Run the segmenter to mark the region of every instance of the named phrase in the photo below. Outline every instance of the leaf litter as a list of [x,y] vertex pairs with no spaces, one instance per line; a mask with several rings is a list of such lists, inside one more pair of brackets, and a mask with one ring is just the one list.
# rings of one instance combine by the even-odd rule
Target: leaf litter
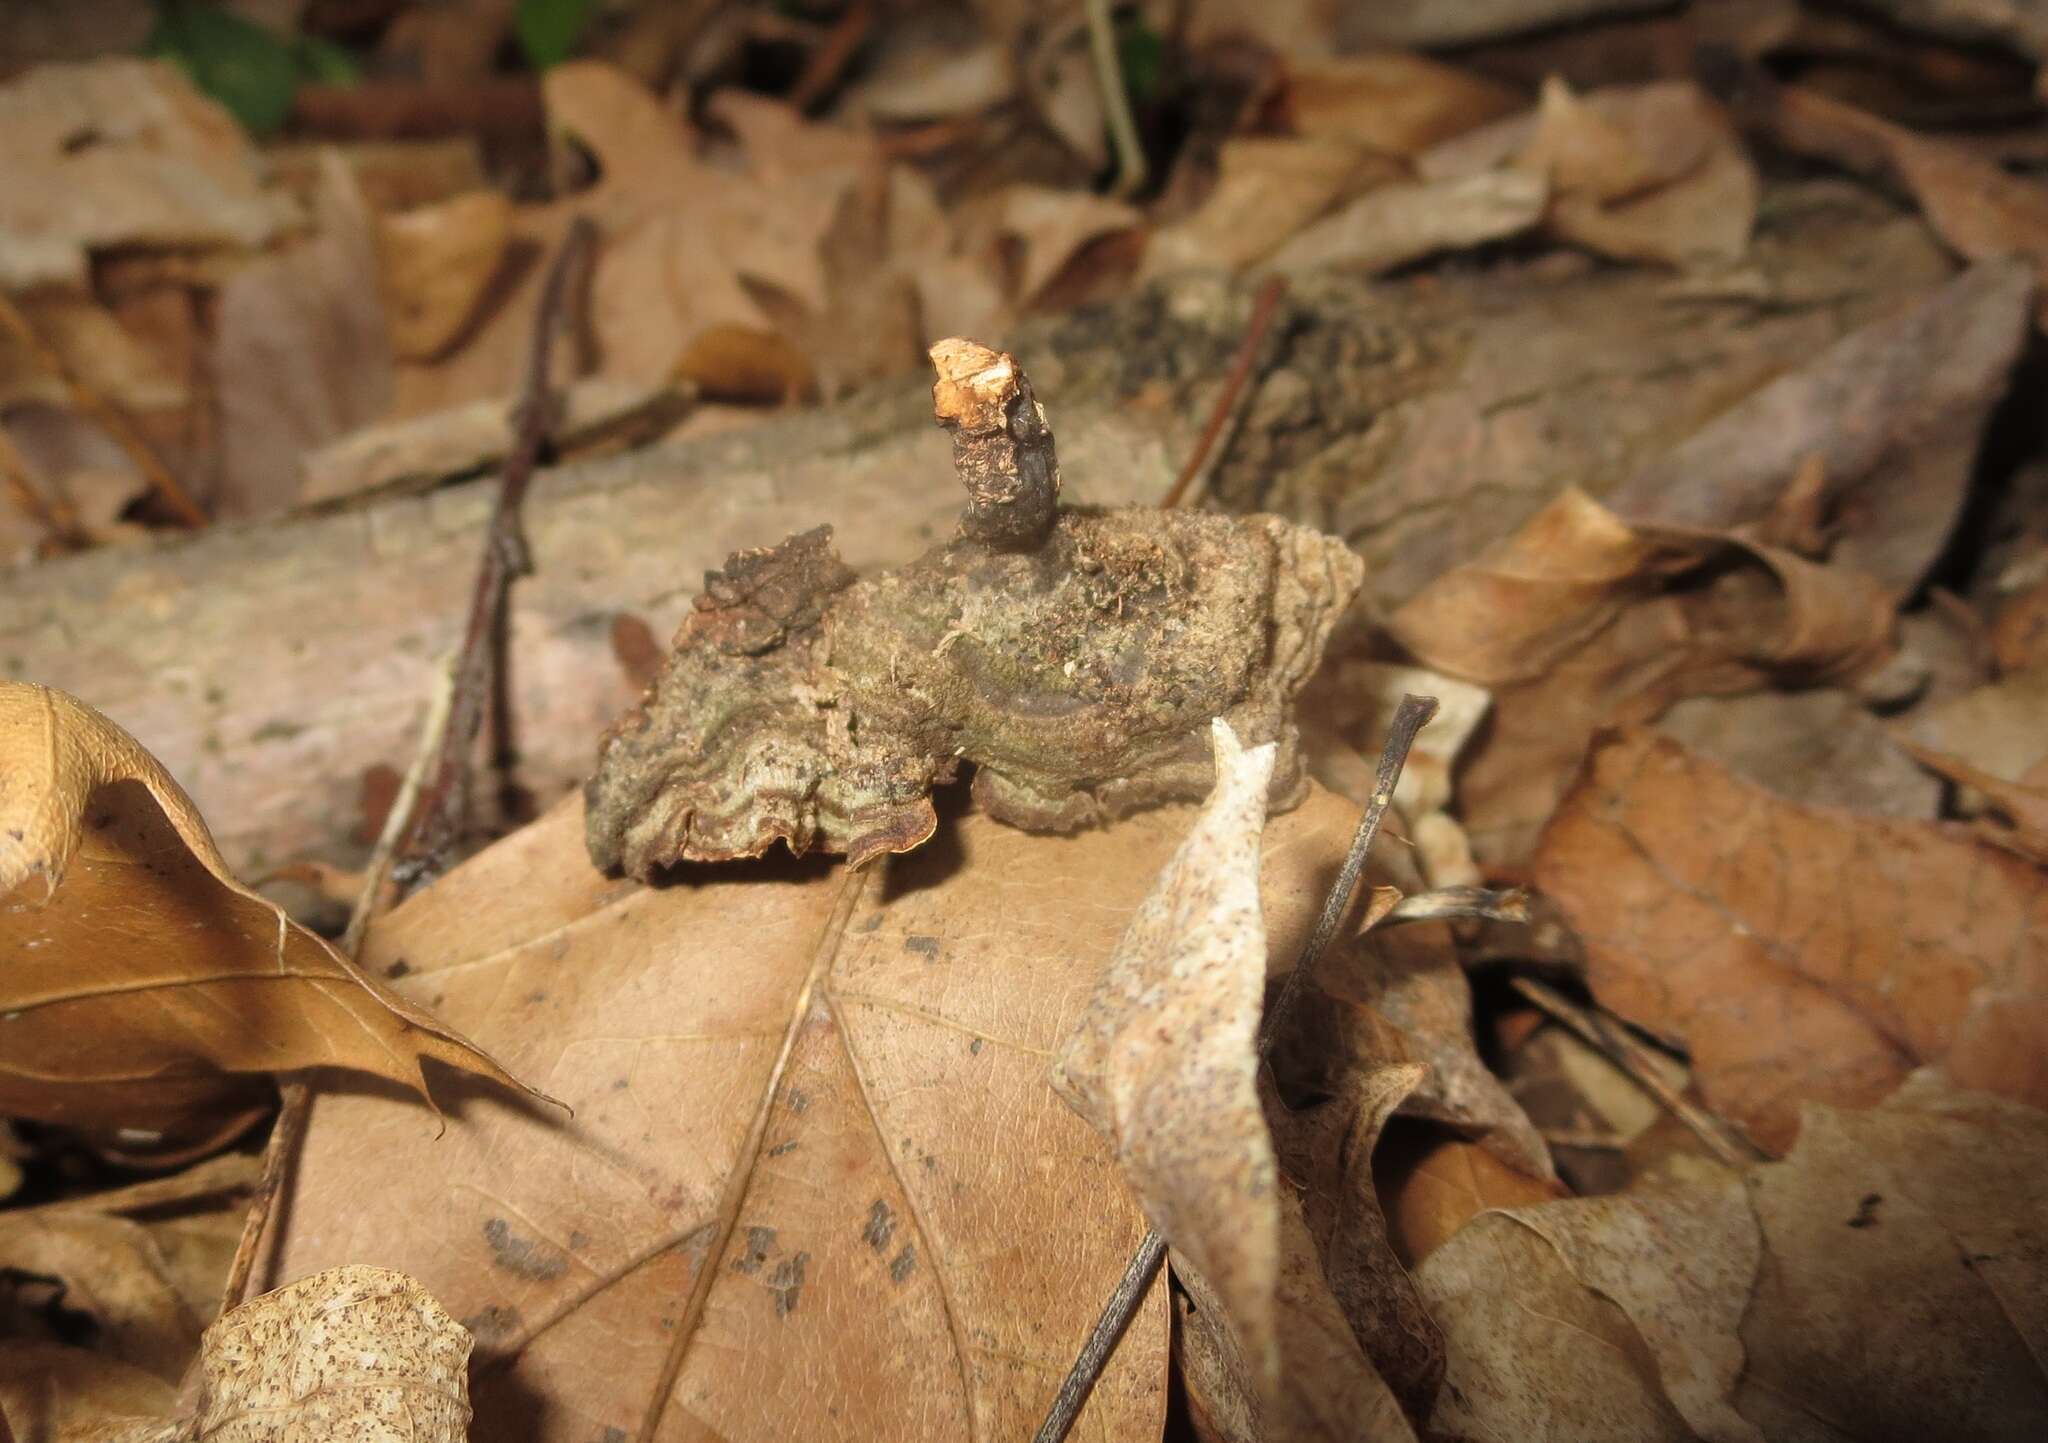
[[[2048,849],[2039,725],[2039,438],[2023,419],[2044,242],[2027,67],[1833,9],[1589,19],[1605,7],[1505,0],[1453,18],[1349,16],[1329,7],[974,7],[608,8],[593,25],[516,26],[539,76],[503,74],[516,27],[492,5],[355,20],[342,45],[376,80],[304,87],[285,143],[252,144],[188,74],[35,31],[0,94],[23,183],[0,202],[0,533],[12,570],[0,663],[30,681],[58,655],[113,659],[86,610],[155,605],[184,629],[138,639],[167,680],[140,704],[163,762],[60,693],[7,685],[97,762],[51,788],[32,727],[5,740],[0,798],[50,795],[4,877],[9,1088],[0,1237],[0,1417],[14,1437],[238,1437],[260,1410],[325,1435],[464,1437],[473,1390],[479,1437],[1028,1436],[1072,1373],[1082,1437],[2032,1437],[2048,1413],[2039,1368],[2040,874]],[[541,564],[580,572],[572,611],[517,612],[505,667],[581,707],[464,693],[506,785],[467,815],[466,849],[541,814],[377,923],[355,963],[233,880],[168,763],[238,837],[267,837],[301,790],[366,801],[328,829],[377,836],[395,761],[322,729],[226,807],[211,799],[244,745],[201,755],[187,650],[220,645],[205,598],[305,560],[313,504],[386,551],[469,515],[427,493],[533,453],[584,462],[576,506],[642,526],[620,487],[669,494],[668,436],[723,447],[686,503],[718,572],[623,599],[609,583],[627,539]],[[910,374],[935,348],[968,509],[953,535],[915,463],[860,480],[875,439],[911,424]],[[1371,894],[1302,986],[1268,970],[1299,949],[1357,806],[1387,809]],[[585,217],[598,231],[586,306],[568,304],[560,386],[523,380],[545,256]],[[373,666],[255,718],[331,716],[422,644],[365,612]],[[259,560],[218,562],[234,532],[84,574],[62,557],[240,516]],[[1410,691],[1447,703],[1385,799],[1368,760]],[[1202,481],[1185,511],[1062,506],[1060,461],[1082,495],[1158,498],[1175,471]],[[1121,1275],[1137,1307],[1120,1345],[1083,1348]],[[248,869],[359,882],[359,850]],[[404,1368],[327,1393],[305,1382],[373,1354]],[[594,758],[587,794],[547,805],[569,773],[524,751]],[[325,41],[228,26],[274,63]],[[286,1122],[251,1156],[270,1075],[287,1083]],[[1149,1222],[1170,1245],[1164,1279],[1129,1268]],[[1078,424],[1053,441],[1020,359]],[[599,746],[624,671],[649,693]],[[537,1108],[476,1045],[576,1109]],[[1944,7],[1896,7],[1904,27],[1953,25]],[[286,1290],[236,1307],[249,1269]],[[2022,25],[1972,32],[2033,54]]]

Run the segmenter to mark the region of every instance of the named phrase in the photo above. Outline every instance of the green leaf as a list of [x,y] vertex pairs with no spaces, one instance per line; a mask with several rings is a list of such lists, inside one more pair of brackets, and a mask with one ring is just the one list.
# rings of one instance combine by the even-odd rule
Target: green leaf
[[360,79],[360,68],[352,54],[346,49],[320,37],[301,35],[294,44],[294,56],[301,79],[312,83],[336,85],[352,85]]
[[1137,10],[1119,12],[1116,18],[1116,35],[1119,65],[1127,93],[1134,108],[1145,109],[1158,98],[1164,61],[1165,41],[1161,33],[1149,25]]
[[200,90],[225,106],[250,133],[261,136],[277,131],[287,117],[300,73],[290,43],[236,14],[210,5],[172,4],[164,7],[145,45],[145,53],[178,64]]
[[515,17],[515,32],[529,64],[536,70],[545,69],[569,58],[592,18],[590,0],[519,0]]

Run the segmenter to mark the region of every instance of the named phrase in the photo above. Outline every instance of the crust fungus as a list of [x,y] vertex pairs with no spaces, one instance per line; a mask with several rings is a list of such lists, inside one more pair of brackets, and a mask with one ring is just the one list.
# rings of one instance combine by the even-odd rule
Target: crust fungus
[[1211,787],[1210,721],[1221,716],[1248,745],[1278,741],[1271,802],[1290,807],[1305,787],[1291,702],[1317,665],[1331,626],[1362,585],[1362,563],[1342,542],[1275,517],[1059,506],[1060,477],[1046,416],[1012,357],[960,339],[934,346],[936,419],[952,432],[955,464],[969,497],[957,538],[897,569],[858,579],[833,551],[827,526],[733,557],[707,581],[648,695],[606,734],[587,793],[587,845],[596,864],[643,878],[667,863],[757,856],[776,843],[846,854],[853,865],[921,845],[937,826],[930,792],[971,761],[976,799],[997,818],[1031,830],[1070,831],[1164,802],[1201,799]]

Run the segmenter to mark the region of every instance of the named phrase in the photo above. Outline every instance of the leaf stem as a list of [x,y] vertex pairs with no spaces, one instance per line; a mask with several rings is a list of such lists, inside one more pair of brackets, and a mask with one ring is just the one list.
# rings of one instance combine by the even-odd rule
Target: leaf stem
[[[1351,908],[1359,881],[1415,737],[1437,711],[1437,699],[1405,693],[1395,713],[1377,770],[1374,789],[1316,925],[1261,1023],[1257,1052],[1262,1062],[1269,1056],[1286,1020]],[[1063,1443],[1150,1286],[1168,1249],[1157,1229],[1147,1231],[1053,1400],[1032,1443]]]

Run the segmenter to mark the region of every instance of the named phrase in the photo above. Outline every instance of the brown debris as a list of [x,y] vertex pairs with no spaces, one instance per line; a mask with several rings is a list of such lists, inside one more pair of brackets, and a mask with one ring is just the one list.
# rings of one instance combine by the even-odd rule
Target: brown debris
[[661,864],[759,855],[780,838],[798,853],[816,846],[862,861],[922,844],[937,824],[928,794],[965,760],[977,763],[976,796],[997,818],[1034,830],[1070,831],[1170,800],[1200,797],[1211,783],[1206,725],[1219,715],[1254,743],[1280,742],[1271,799],[1291,806],[1303,787],[1291,698],[1315,667],[1329,629],[1362,580],[1362,564],[1340,543],[1275,518],[1053,508],[1058,484],[1051,437],[1025,378],[1011,359],[957,340],[933,348],[940,371],[935,410],[955,431],[957,468],[971,495],[960,538],[897,570],[856,582],[820,528],[768,549],[741,553],[708,581],[653,692],[607,735],[587,794],[592,859],[643,878]]
[[1014,359],[973,342],[955,339],[938,342],[929,353],[939,376],[933,388],[935,417],[952,435],[955,467],[971,498],[961,522],[961,534],[995,550],[1034,550],[1047,538],[1058,503],[1060,479],[1053,441],[1044,411]]

